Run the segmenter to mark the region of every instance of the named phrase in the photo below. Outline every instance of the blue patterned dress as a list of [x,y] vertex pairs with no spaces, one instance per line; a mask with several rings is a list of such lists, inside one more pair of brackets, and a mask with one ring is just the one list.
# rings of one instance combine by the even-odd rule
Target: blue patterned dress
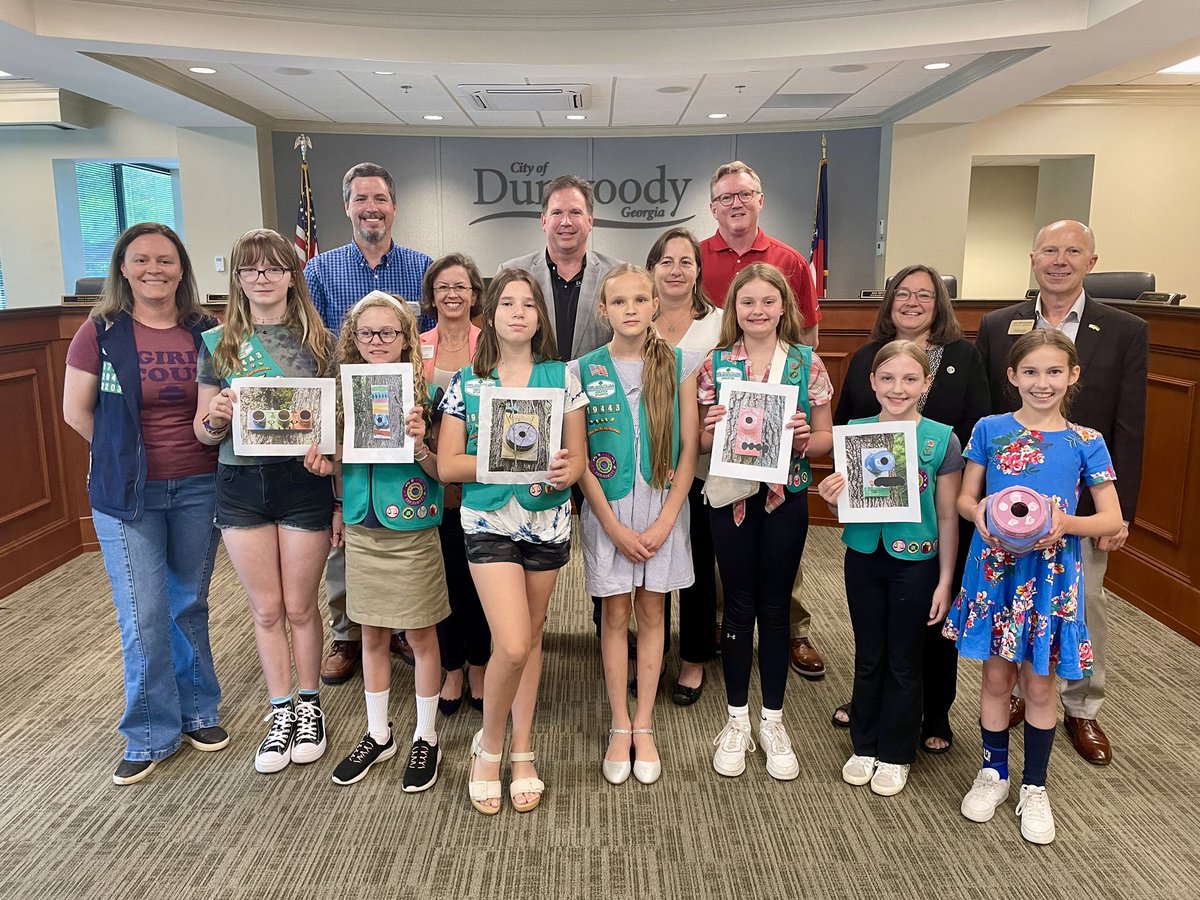
[[[977,660],[997,656],[1019,665],[1028,659],[1037,675],[1054,673],[1072,681],[1091,672],[1092,650],[1082,613],[1083,579],[1079,536],[1065,535],[1055,548],[1016,555],[1001,548],[988,547],[976,533],[972,541],[961,590],[952,605],[942,635],[956,642],[960,654]],[[987,495],[1010,486],[1024,486],[1052,498],[1066,514],[1075,513],[1083,484],[1096,485],[1116,478],[1104,440],[1099,431],[1072,424],[1062,431],[1032,431],[1021,425],[1012,413],[982,418],[976,425],[964,456],[984,467]]]

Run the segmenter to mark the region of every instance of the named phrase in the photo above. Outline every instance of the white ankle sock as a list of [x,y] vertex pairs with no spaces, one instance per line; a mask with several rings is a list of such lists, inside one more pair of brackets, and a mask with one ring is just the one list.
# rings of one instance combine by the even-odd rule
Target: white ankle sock
[[729,718],[732,720],[749,721],[749,710],[748,705],[737,707],[727,706]]
[[762,721],[771,722],[782,722],[782,709],[776,710],[771,710],[765,707],[762,707],[761,712],[761,717]]
[[437,736],[435,724],[439,695],[435,694],[429,697],[416,696],[417,723],[413,736],[413,741],[422,738],[432,745],[437,745]]
[[365,692],[366,703],[367,707],[368,730],[373,740],[381,744],[386,743],[390,735],[390,730],[388,720],[388,712],[390,689],[379,692]]

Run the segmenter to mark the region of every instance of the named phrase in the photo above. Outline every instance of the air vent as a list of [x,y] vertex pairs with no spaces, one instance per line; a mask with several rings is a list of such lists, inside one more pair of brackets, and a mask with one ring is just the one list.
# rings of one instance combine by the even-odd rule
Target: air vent
[[460,84],[456,86],[458,94],[470,103],[474,109],[492,111],[528,111],[549,112],[582,110],[590,107],[590,85],[586,84]]

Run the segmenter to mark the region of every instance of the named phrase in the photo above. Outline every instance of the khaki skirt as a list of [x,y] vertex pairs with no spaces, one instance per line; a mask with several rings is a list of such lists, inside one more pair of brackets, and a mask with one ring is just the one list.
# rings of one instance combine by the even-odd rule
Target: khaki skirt
[[404,531],[348,525],[346,529],[346,568],[347,612],[350,619],[357,624],[396,629],[414,629],[435,625],[451,614],[438,529],[434,527],[413,531]]

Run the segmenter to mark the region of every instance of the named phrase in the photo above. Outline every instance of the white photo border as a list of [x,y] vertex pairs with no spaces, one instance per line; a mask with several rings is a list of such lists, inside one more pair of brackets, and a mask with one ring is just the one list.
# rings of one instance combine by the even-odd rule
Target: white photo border
[[552,460],[562,445],[562,430],[565,401],[565,391],[561,388],[517,388],[492,384],[481,386],[480,390],[476,474],[476,480],[481,483],[502,484],[536,484],[546,481],[549,474],[549,469],[526,472],[515,472],[491,469],[489,449],[492,441],[492,426],[490,412],[494,400],[533,400],[549,402],[550,445],[548,458]]
[[[232,438],[235,453],[241,456],[259,456],[304,457],[314,439],[320,453],[332,455],[336,450],[336,380],[331,378],[252,377],[248,378],[234,378],[229,385],[238,397],[233,406]],[[251,397],[256,390],[297,388],[319,390],[320,418],[314,433],[304,443],[286,443],[264,444],[247,443],[243,412],[245,405],[242,393],[248,391]]]
[[783,418],[780,424],[780,445],[777,451],[777,458],[769,465],[748,465],[722,459],[722,450],[727,440],[730,418],[728,411],[717,423],[714,431],[713,450],[709,471],[715,475],[776,484],[786,484],[789,478],[792,456],[792,439],[793,429],[787,424],[797,409],[800,386],[743,380],[727,380],[721,382],[718,403],[729,409],[733,393],[778,396],[783,398]]
[[920,522],[921,518],[918,471],[919,465],[915,421],[863,423],[833,427],[833,446],[834,470],[845,475],[851,465],[859,464],[858,460],[850,461],[846,443],[847,437],[864,435],[893,436],[899,435],[903,437],[905,453],[905,469],[908,503],[871,507],[863,506],[861,497],[852,497],[849,482],[838,498],[838,519],[840,523]]
[[416,406],[413,363],[394,363],[390,364],[354,364],[342,365],[339,372],[344,414],[344,426],[342,436],[342,458],[345,463],[414,463],[415,441],[406,437],[400,447],[358,447],[354,443],[357,421],[357,416],[353,401],[353,383],[355,376],[361,377],[390,375],[402,377],[401,396],[402,414],[406,418],[409,410]]

